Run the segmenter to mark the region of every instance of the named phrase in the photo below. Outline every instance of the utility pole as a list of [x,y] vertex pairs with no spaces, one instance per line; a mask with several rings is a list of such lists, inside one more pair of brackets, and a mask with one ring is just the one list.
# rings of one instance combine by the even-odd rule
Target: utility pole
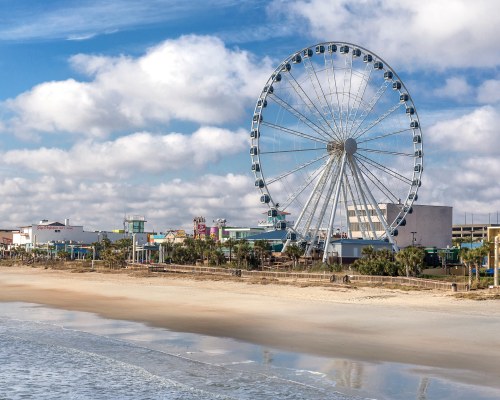
[[499,248],[499,235],[497,235],[496,237],[495,235],[494,248],[494,287],[498,287],[498,278],[499,258],[498,252]]

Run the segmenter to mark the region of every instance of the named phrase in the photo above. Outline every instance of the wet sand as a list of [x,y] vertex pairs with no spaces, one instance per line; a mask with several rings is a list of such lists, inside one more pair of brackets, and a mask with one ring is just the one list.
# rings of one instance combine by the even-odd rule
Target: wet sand
[[0,267],[0,301],[19,301],[35,303],[72,310],[92,312],[108,318],[137,321],[177,331],[200,333],[222,337],[229,337],[291,351],[371,362],[393,362],[443,368],[442,374],[449,374],[448,378],[478,385],[500,387],[500,304],[499,300],[479,301],[456,299],[451,292],[433,291],[405,291],[389,289],[332,285],[304,287],[233,280],[197,279],[185,276],[157,274],[152,277],[139,277],[126,274],[82,273],[27,267]]

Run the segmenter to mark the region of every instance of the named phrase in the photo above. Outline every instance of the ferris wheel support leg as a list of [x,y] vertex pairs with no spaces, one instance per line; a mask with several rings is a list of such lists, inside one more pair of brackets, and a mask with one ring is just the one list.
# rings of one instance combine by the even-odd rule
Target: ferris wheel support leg
[[[355,199],[355,197],[352,191],[351,185],[349,183],[347,179],[346,180],[347,186],[352,202],[354,209],[354,213],[356,217],[357,222],[360,228],[362,239],[367,239],[365,227],[364,229],[364,221],[361,220],[359,211],[357,203]],[[354,180],[354,173],[352,173]],[[351,173],[352,171],[352,166],[351,168]],[[352,233],[351,231],[351,235],[352,237]],[[347,214],[348,216],[348,211]]]
[[[305,213],[309,206],[320,184],[330,169],[331,162],[329,159],[325,164],[324,170],[321,173],[321,175],[315,185],[306,203],[302,209],[300,214],[292,229],[294,232],[298,232],[297,228],[300,224],[303,218]],[[286,250],[286,248],[289,244],[289,240],[287,240],[282,251],[282,252]],[[301,232],[300,236],[305,236],[308,232]]]
[[[389,228],[385,219],[378,205],[373,196],[369,190],[365,180],[364,181],[364,177],[360,173],[360,178],[363,184],[367,190],[366,192],[375,208],[375,210],[379,219],[379,220],[383,226],[389,241],[392,245],[395,252],[399,251],[399,248],[395,242],[390,232]],[[359,169],[355,161],[353,163],[356,169],[359,171]]]
[[284,253],[285,252],[287,247],[288,247],[291,241],[290,239],[287,239],[281,251],[281,253]]
[[[348,206],[347,201],[347,193],[346,188],[344,182],[342,185],[342,191],[344,200],[344,204],[346,219],[346,225],[347,237],[350,239],[352,239],[352,232],[350,227],[349,214]],[[341,234],[342,236],[342,231]]]
[[[364,192],[363,187],[359,178],[361,174],[353,157],[349,160],[351,161],[350,166],[351,168],[358,187],[361,194],[361,198],[365,211],[371,231],[372,238],[374,239],[377,237],[376,232],[371,216],[371,211],[368,206]],[[355,210],[357,214],[359,220],[359,210]],[[368,239],[370,236],[368,233]]]
[[328,206],[328,200],[331,197],[335,187],[335,179],[332,178],[329,185],[325,199],[320,212],[318,220],[313,233],[311,237],[312,242],[309,244],[307,249],[306,250],[306,256],[310,256],[313,246],[313,244],[315,240],[326,213],[326,210]]
[[327,262],[331,235],[335,218],[336,210],[338,203],[341,186],[341,182],[343,178],[344,170],[346,162],[346,153],[344,152],[341,163],[341,168],[339,173],[337,183],[333,206],[328,227],[326,239],[323,253],[323,257],[322,261]]

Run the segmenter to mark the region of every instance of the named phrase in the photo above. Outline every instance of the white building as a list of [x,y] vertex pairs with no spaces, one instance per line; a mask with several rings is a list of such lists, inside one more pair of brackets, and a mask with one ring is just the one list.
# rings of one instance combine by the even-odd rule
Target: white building
[[[430,247],[445,248],[452,245],[452,207],[446,206],[416,205],[412,205],[412,212],[407,214],[404,223],[397,228],[399,234],[394,239],[398,247],[402,248],[413,245],[425,247]],[[379,207],[385,218],[389,223],[395,220],[401,209],[401,205],[389,203],[381,203]],[[351,234],[353,238],[362,238],[362,234],[355,211],[351,206],[349,212],[349,221],[351,229]],[[370,209],[370,215],[378,237],[385,233],[375,210]],[[361,217],[367,222],[367,216],[362,214]]]
[[[84,231],[83,226],[73,226],[69,224],[69,220],[66,218],[64,224],[59,222],[50,222],[47,220],[42,220],[37,224],[28,225],[20,228],[18,232],[13,232],[12,245],[17,246],[22,245],[28,247],[34,247],[39,244],[52,243],[67,243],[87,245],[101,240],[107,238],[112,242],[131,236],[125,233],[120,233],[100,231],[96,231],[92,232]],[[147,243],[147,233],[135,233],[136,242],[140,245]]]

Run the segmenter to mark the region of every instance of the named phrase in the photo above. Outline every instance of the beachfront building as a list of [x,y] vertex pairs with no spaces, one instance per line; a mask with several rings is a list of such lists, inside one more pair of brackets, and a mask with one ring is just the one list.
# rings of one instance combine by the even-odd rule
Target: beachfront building
[[500,224],[457,224],[452,226],[452,239],[460,239],[466,242],[474,242],[481,241],[485,240],[488,236],[488,230],[491,228],[499,228]]
[[282,249],[287,238],[287,230],[274,230],[272,231],[261,232],[257,234],[249,236],[246,239],[253,245],[257,241],[262,240],[268,242],[273,252],[281,252]]
[[336,239],[331,242],[331,250],[329,263],[348,264],[352,264],[357,259],[362,257],[363,248],[372,247],[375,251],[382,250],[387,250],[392,251],[392,244],[386,241],[379,240],[346,239],[342,238],[340,239]]
[[13,240],[13,233],[18,231],[11,229],[0,229],[0,246],[5,247],[11,245]]
[[[52,222],[45,219],[37,223],[26,226],[20,227],[19,231],[13,233],[12,246],[24,246],[27,248],[32,248],[42,244],[51,243],[63,243],[89,245],[89,244],[100,241],[106,238],[113,242],[132,235],[124,232],[92,231],[84,231],[83,226],[73,225],[70,224],[69,219],[65,219],[63,224],[56,221]],[[136,242],[141,245],[147,242],[147,233],[134,233]]]
[[225,227],[224,230],[227,234],[226,240],[228,239],[239,240],[246,239],[250,236],[251,236],[264,232],[265,230],[266,229],[262,228],[240,227]]
[[[420,205],[413,205],[411,212],[406,215],[404,223],[397,228],[398,234],[394,239],[399,248],[404,248],[412,245],[416,246],[444,248],[452,246],[452,207],[446,206]],[[383,203],[378,206],[387,221],[393,221],[398,215],[401,209],[401,204]],[[354,206],[350,206],[348,210],[352,238],[362,238],[362,233],[357,218]],[[378,235],[382,235],[384,233],[382,224],[379,219],[376,211],[368,206],[371,217]],[[366,211],[362,210],[361,215]]]
[[166,233],[162,234],[164,233],[154,234],[149,236],[149,242],[157,244],[175,244],[177,243],[182,244],[188,236],[187,235],[185,230],[170,230]]

